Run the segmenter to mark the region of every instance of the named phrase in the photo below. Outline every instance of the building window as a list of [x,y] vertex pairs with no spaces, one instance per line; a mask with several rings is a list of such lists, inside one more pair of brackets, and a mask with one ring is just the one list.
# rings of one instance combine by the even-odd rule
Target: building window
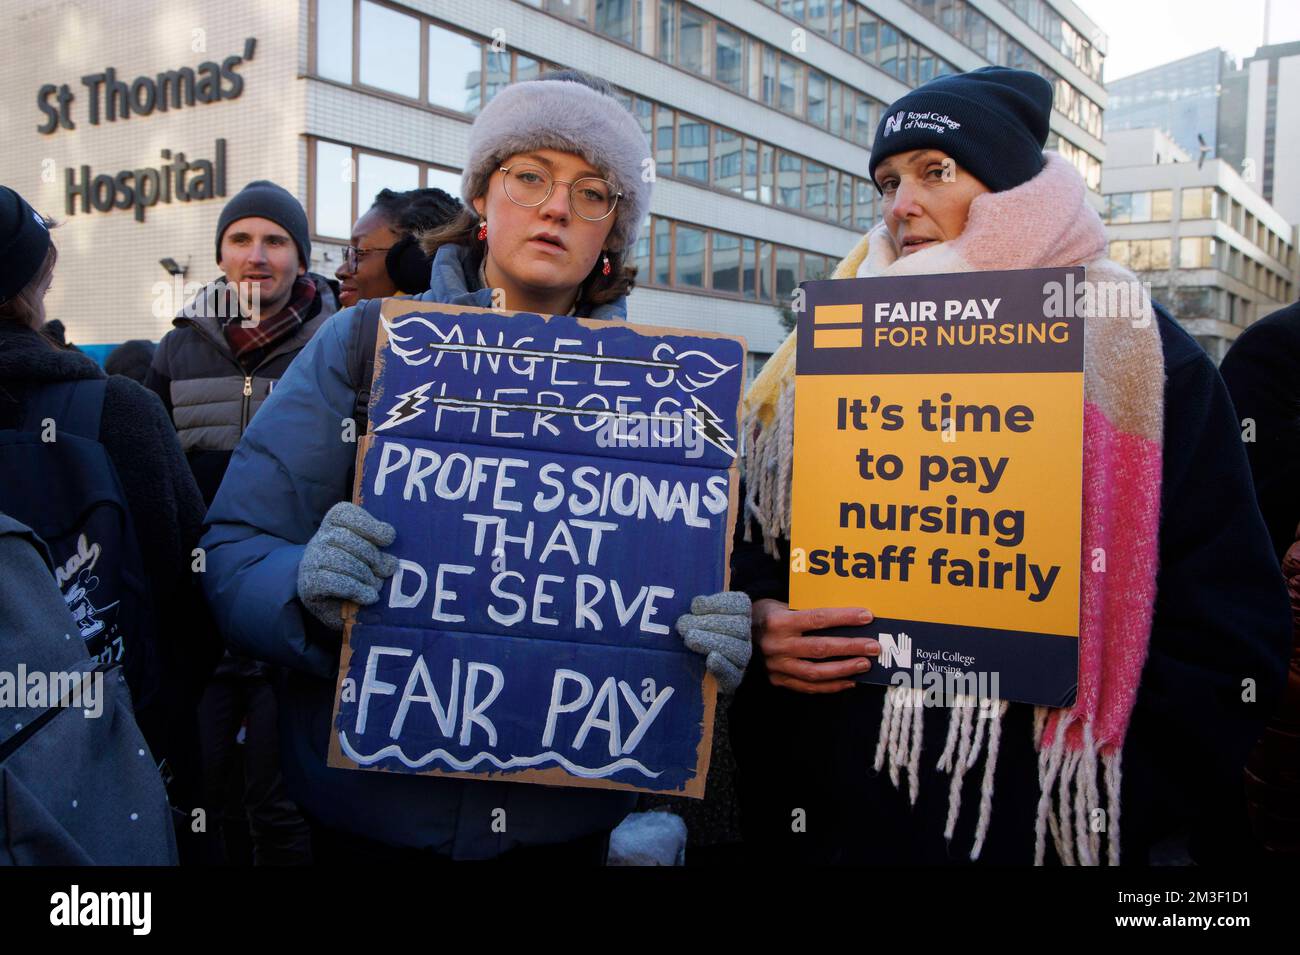
[[589,25],[590,0],[523,0],[531,5],[579,23],[585,26]]
[[363,151],[350,146],[316,139],[311,145],[313,164],[310,186],[311,227],[314,235],[346,241],[350,235],[354,219],[372,205],[377,194],[384,189],[403,191],[423,187],[441,188],[453,196],[459,195],[461,175],[457,172],[412,160],[396,158]]
[[874,139],[874,113],[871,99],[856,93],[856,101],[853,140],[864,147],[870,148]]
[[828,110],[829,128],[832,134],[847,139],[851,137],[851,113],[846,112],[843,108],[844,90],[841,84],[832,80],[829,85],[829,105]]
[[429,188],[436,188],[441,189],[453,197],[460,197],[461,173],[453,172],[433,167],[425,167],[425,186]]
[[349,84],[353,83],[352,68],[353,0],[317,0],[316,47],[316,74],[326,78]]
[[463,113],[476,113],[481,105],[482,49],[478,40],[431,25],[428,29],[429,67],[428,101],[432,104]]
[[419,97],[420,73],[420,22],[417,18],[367,0],[362,0],[360,8],[360,83],[412,98]]
[[1216,244],[1215,240],[1207,237],[1185,237],[1180,240],[1178,264],[1180,268],[1213,268],[1215,263]]
[[701,120],[678,113],[677,138],[677,157],[676,168],[678,176],[707,184],[709,180],[709,126]]
[[653,234],[653,219],[647,215],[642,223],[634,249],[631,263],[636,269],[636,273],[642,283],[649,282],[651,263],[651,246]]
[[672,240],[670,224],[666,220],[660,219],[654,219],[654,280],[656,284],[664,286],[671,286],[672,244]]
[[774,161],[775,150],[771,145],[761,144],[759,158],[759,200],[766,204],[772,204],[775,198],[774,171]]
[[794,60],[782,55],[779,59],[779,92],[778,107],[784,111],[793,114],[799,111],[799,92],[801,73],[800,65]]
[[714,128],[714,162],[713,185],[740,195],[744,187],[742,175],[742,138],[735,132],[719,127]]
[[760,201],[759,183],[759,144],[747,137],[744,141],[744,158],[743,162],[744,184],[744,197],[749,200]]
[[920,48],[918,74],[916,79],[918,84],[923,84],[936,77],[936,57],[932,52],[925,48]]
[[878,62],[878,20],[864,8],[859,7],[857,14],[857,54],[863,59],[872,64]]
[[670,109],[653,101],[629,94],[619,94],[620,101],[633,114],[651,142],[659,175],[689,180],[752,201],[800,209],[823,220],[853,228],[853,176],[794,154],[783,154],[779,161],[780,192],[777,188],[776,152],[771,145],[741,136],[738,132]]
[[595,28],[597,32],[621,42],[632,45],[634,37],[634,0],[596,0],[595,9]]
[[809,161],[805,165],[806,174],[804,184],[804,210],[810,214],[827,219],[828,193],[827,168],[822,165]]
[[706,233],[702,230],[683,225],[679,223],[675,225],[675,281],[677,286],[704,288],[704,258]]
[[656,109],[656,123],[655,144],[656,168],[659,175],[673,176],[674,112],[659,105]]
[[891,75],[902,78],[905,73],[905,59],[902,64],[902,69],[900,73],[899,46],[899,32],[890,24],[881,24],[880,33],[880,41],[879,64],[882,70]]
[[768,105],[775,105],[777,97],[777,78],[776,55],[772,48],[764,46],[762,53],[761,101]]
[[663,0],[659,5],[659,31],[657,51],[658,58],[671,64],[676,62],[676,5],[670,0]]
[[1168,270],[1171,266],[1171,255],[1172,241],[1168,239],[1152,239],[1148,241],[1150,250],[1149,255],[1150,269],[1154,271]]
[[687,7],[680,7],[680,26],[678,42],[678,65],[697,74],[707,74],[705,59],[705,40],[708,23],[702,15]]
[[777,185],[777,204],[792,209],[800,209],[802,205],[801,201],[803,162],[802,157],[781,151],[778,162]]
[[834,265],[833,261],[827,257],[810,253],[804,253],[804,281],[822,280],[829,276]]
[[715,31],[715,77],[717,81],[737,92],[743,93],[743,59],[744,39],[740,33],[718,22]]
[[797,250],[779,245],[776,249],[776,300],[781,304],[787,303],[799,281],[800,267],[800,254]]
[[654,102],[639,98],[635,99],[632,111],[639,123],[647,141],[647,148],[653,150],[654,108]]
[[420,187],[420,166],[416,163],[406,162],[366,153],[360,153],[358,157],[358,211],[369,208],[377,194],[385,187],[394,191],[406,191]]
[[1132,193],[1115,193],[1107,196],[1107,221],[1112,224],[1124,224],[1131,222]]
[[511,80],[511,69],[512,53],[505,51],[497,51],[489,49],[485,50],[487,67],[485,77],[484,105],[491,101],[498,92],[510,84]]
[[346,239],[351,237],[354,171],[351,147],[317,140],[315,154],[313,219],[315,234]]
[[1172,190],[1156,190],[1151,193],[1151,221],[1164,222],[1170,221],[1172,213]]
[[[1181,318],[1220,318],[1215,302],[1215,290],[1210,288],[1181,288],[1177,290],[1174,301],[1177,315]],[[1230,302],[1228,311],[1232,311]]]
[[827,0],[807,0],[806,17],[807,26],[824,38],[828,33],[828,19]]
[[808,74],[808,100],[807,117],[808,121],[816,125],[824,127],[827,121],[827,84],[825,76],[811,69]]
[[713,232],[712,237],[711,268],[711,288],[716,291],[739,294],[741,290],[740,285],[740,258],[741,240],[739,236],[723,232]]
[[742,293],[746,298],[753,299],[757,297],[756,274],[756,241],[751,238],[742,238],[741,243],[742,248],[741,252],[743,289]]
[[868,180],[860,179],[855,179],[856,187],[856,197],[854,206],[855,224],[857,231],[864,233],[874,226],[876,191]]
[[1151,197],[1149,192],[1131,193],[1131,216],[1130,221],[1135,223],[1151,221]]
[[1181,218],[1186,219],[1193,219],[1214,218],[1217,213],[1215,205],[1215,190],[1211,187],[1182,188],[1181,203]]
[[768,302],[773,301],[773,278],[774,244],[760,241],[758,248],[758,293],[760,300]]

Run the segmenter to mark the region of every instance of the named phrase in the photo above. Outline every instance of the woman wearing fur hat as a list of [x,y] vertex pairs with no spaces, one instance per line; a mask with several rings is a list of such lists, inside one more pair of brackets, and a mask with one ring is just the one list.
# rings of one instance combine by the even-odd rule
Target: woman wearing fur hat
[[[1253,498],[1235,417],[1218,373],[1193,339],[1145,295],[1132,310],[1086,316],[1083,553],[1105,548],[1109,572],[1083,575],[1079,702],[1065,711],[999,702],[983,720],[968,706],[914,712],[897,707],[893,690],[852,682],[880,650],[874,639],[803,636],[808,630],[870,621],[871,590],[863,587],[863,607],[792,611],[787,606],[795,336],[772,357],[746,398],[747,500],[734,561],[733,585],[752,596],[756,655],[731,711],[746,839],[765,852],[803,861],[893,863],[1146,863],[1154,846],[1193,833],[1192,852],[1212,858],[1239,833],[1240,768],[1281,684],[1288,645],[1287,602]],[[1133,274],[1105,258],[1106,234],[1078,171],[1055,152],[1044,153],[1052,101],[1051,86],[1034,73],[991,67],[930,82],[899,99],[882,116],[869,166],[883,202],[883,218],[839,265],[834,279],[1086,265],[1089,281],[1135,283]],[[803,810],[804,831],[791,831],[793,811]]]
[[[376,328],[358,305],[333,316],[294,363],[246,433],[209,514],[207,592],[227,638],[244,653],[287,667],[281,702],[283,772],[292,792],[313,822],[313,846],[321,858],[409,859],[421,853],[457,859],[488,859],[524,849],[523,858],[599,862],[606,834],[632,809],[636,796],[620,792],[328,769],[325,761],[344,600],[372,604],[396,560],[381,550],[394,541],[396,530],[350,503],[356,445],[340,440],[340,422],[366,406]],[[461,192],[467,208],[461,217],[424,240],[435,259],[425,301],[615,320],[624,319],[633,274],[623,263],[649,207],[651,185],[640,177],[647,144],[639,125],[600,82],[577,73],[563,73],[505,88],[485,107],[472,127]],[[505,833],[492,824],[501,807],[509,809]]]

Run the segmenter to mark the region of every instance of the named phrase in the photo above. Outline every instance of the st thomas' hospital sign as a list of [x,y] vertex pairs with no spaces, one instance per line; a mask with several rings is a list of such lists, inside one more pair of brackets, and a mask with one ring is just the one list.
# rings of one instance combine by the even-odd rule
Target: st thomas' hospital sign
[[[162,149],[160,166],[93,175],[89,164],[64,169],[65,214],[99,212],[132,209],[136,220],[143,223],[147,209],[161,203],[196,201],[227,196],[226,163],[226,139],[216,138],[212,158],[190,160],[182,150]],[[238,98],[245,83],[237,68],[254,58],[256,38],[247,38],[241,53],[227,56],[221,62],[203,61],[195,68],[185,66],[152,75],[140,75],[128,81],[120,78],[113,67],[79,77],[85,91],[85,120],[92,126]],[[46,118],[36,129],[46,135],[77,128],[72,109],[76,96],[69,84],[46,83],[37,90],[36,105]]]

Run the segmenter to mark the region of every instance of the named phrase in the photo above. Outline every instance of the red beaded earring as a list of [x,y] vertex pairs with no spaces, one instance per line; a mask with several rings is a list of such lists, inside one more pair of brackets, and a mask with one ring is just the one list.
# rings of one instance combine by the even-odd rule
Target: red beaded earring
[[611,274],[611,265],[607,254],[602,254],[602,263],[603,261],[601,272],[603,276],[607,276]]
[[477,235],[477,239],[480,241],[485,241],[487,236],[487,224],[485,219],[481,219]]

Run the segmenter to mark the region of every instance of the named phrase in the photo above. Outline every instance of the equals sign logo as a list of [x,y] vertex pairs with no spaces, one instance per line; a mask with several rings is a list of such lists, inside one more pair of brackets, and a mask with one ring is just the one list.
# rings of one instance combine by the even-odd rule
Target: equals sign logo
[[813,348],[861,348],[863,344],[864,311],[862,303],[837,305],[814,305],[813,314],[814,329],[813,336]]

